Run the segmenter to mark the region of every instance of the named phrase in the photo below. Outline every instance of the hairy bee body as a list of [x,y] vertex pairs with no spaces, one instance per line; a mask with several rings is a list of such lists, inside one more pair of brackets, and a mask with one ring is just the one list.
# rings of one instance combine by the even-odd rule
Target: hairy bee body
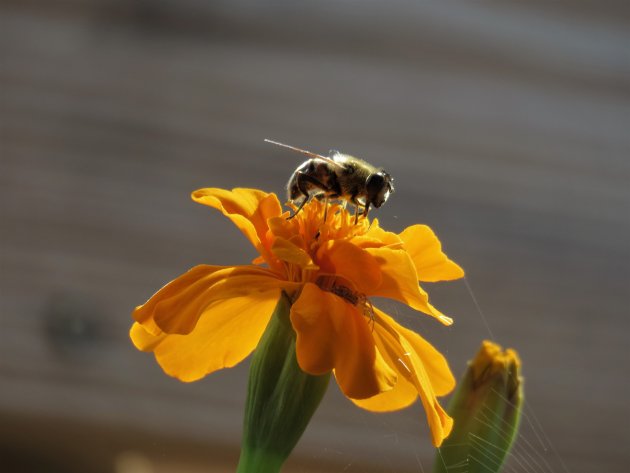
[[366,206],[367,196],[365,184],[370,175],[379,171],[378,169],[366,162],[357,158],[331,150],[330,158],[340,165],[336,167],[325,161],[314,158],[307,160],[299,166],[292,175],[287,185],[287,198],[294,202],[305,196],[300,189],[300,175],[313,176],[313,180],[307,180],[302,184],[302,188],[307,191],[310,196],[317,197],[324,196],[333,199],[345,200],[362,206]]
[[336,199],[351,203],[356,207],[358,216],[359,208],[363,208],[362,216],[367,216],[370,206],[378,208],[384,204],[393,190],[393,180],[390,175],[381,168],[376,167],[361,159],[331,149],[327,157],[304,150],[272,141],[266,140],[270,142],[308,155],[309,159],[296,168],[289,180],[287,186],[287,198],[299,207],[290,218],[296,215],[307,202],[313,197],[331,199]]

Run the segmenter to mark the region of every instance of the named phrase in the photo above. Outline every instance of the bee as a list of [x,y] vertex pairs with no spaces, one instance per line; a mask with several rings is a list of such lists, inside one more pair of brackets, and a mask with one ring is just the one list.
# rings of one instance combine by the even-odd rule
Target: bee
[[393,179],[384,169],[376,167],[358,158],[340,152],[336,150],[331,150],[328,157],[267,139],[264,141],[296,151],[309,156],[308,160],[298,166],[289,179],[287,186],[287,194],[288,200],[299,206],[289,218],[295,217],[311,198],[336,199],[353,204],[355,208],[355,223],[357,223],[360,211],[363,217],[367,217],[371,206],[378,208],[382,206],[394,190]]

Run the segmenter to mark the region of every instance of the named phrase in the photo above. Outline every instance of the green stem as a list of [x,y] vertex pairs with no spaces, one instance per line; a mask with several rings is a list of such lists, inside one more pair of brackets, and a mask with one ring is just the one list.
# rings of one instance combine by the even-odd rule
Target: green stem
[[261,450],[249,448],[242,448],[238,466],[237,473],[270,473],[279,472],[285,460],[282,456]]
[[329,383],[330,373],[319,376],[309,375],[300,369],[297,362],[295,350],[295,333],[290,322],[290,302],[287,296],[283,294],[276,307],[273,315],[255,352],[251,363],[244,422],[244,428],[241,451],[237,473],[277,473],[297,443],[322,399]]

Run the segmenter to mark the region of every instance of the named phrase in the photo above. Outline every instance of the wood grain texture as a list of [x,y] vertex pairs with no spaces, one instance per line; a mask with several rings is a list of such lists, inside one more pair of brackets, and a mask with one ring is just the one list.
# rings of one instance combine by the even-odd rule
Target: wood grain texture
[[[421,221],[435,228],[449,254],[464,266],[491,333],[462,282],[430,286],[435,304],[457,320],[449,330],[387,301],[382,306],[444,350],[457,374],[485,336],[521,351],[529,406],[570,472],[626,472],[629,456],[622,446],[630,442],[627,334],[630,328],[630,34],[627,6],[603,1],[597,11],[541,2],[423,2],[312,3],[307,10],[284,2],[92,1],[60,2],[54,7],[43,1],[0,2],[0,420],[0,453],[11,453],[12,461],[40,456],[63,471],[84,471],[85,458],[100,458],[104,466],[126,448],[189,458],[229,465],[237,456],[247,364],[186,386],[164,376],[149,355],[134,352],[127,338],[131,309],[170,279],[199,263],[244,264],[255,255],[231,223],[188,200],[190,191],[200,187],[257,187],[281,193],[297,157],[262,142],[265,137],[322,152],[334,147],[386,167],[396,180],[396,194],[374,216],[394,231]],[[327,471],[412,471],[427,470],[433,454],[420,407],[379,417],[355,409],[334,387],[330,391],[286,471],[309,471],[324,464]],[[538,429],[525,431],[516,453],[528,458],[528,441],[543,471],[565,471],[557,455],[538,446]],[[511,471],[529,471],[515,459]]]

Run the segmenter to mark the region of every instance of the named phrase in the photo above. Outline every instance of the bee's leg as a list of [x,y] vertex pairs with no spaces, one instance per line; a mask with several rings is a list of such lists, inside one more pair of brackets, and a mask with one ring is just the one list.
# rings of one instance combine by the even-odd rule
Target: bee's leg
[[289,220],[295,217],[304,206],[311,198],[311,196],[307,194],[304,198],[300,205],[299,205],[297,209],[293,214],[286,218]]
[[325,191],[329,189],[320,182],[320,181],[309,175],[305,173],[301,172],[296,172],[296,180],[297,186],[300,192],[304,197],[304,199],[296,210],[293,215],[290,216],[286,219],[291,219],[296,216],[299,212],[310,200],[312,196],[309,191],[309,184],[314,187],[321,189]]
[[367,218],[370,206],[370,204],[368,201],[366,204],[362,216],[363,214],[363,217]]
[[359,204],[355,202],[354,204],[355,206],[355,211],[354,216],[355,214],[354,224],[356,225],[358,222],[358,220],[360,212],[360,206]]
[[359,215],[362,214],[362,209],[361,211],[362,206],[360,202],[358,201],[356,196],[352,196],[349,200],[354,206],[355,210],[354,215],[355,217],[354,222],[355,226],[358,222]]

